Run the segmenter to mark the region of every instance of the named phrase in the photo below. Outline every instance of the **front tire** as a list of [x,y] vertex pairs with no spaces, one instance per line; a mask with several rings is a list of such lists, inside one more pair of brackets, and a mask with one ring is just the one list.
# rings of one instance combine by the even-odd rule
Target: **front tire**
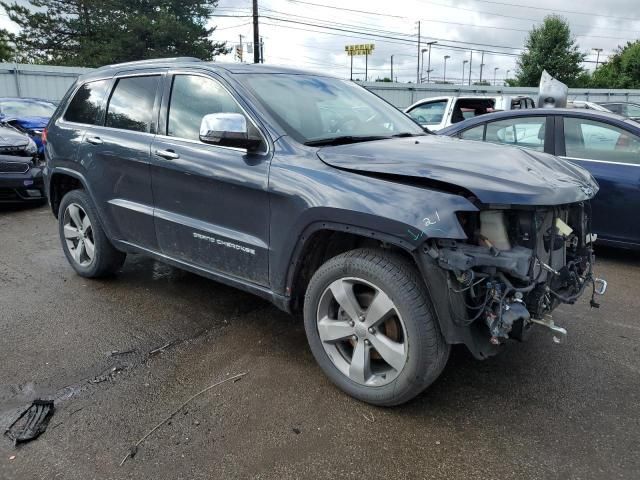
[[401,256],[378,249],[358,249],[334,257],[321,266],[311,279],[305,296],[304,315],[305,329],[311,350],[322,370],[336,386],[357,399],[379,406],[392,406],[407,402],[427,388],[441,373],[449,356],[450,349],[440,331],[427,290],[416,268]]
[[84,190],[72,190],[65,195],[61,201],[58,218],[59,233],[64,253],[74,270],[81,276],[89,278],[97,278],[110,275],[119,270],[126,258],[126,254],[115,249],[105,234],[91,200]]

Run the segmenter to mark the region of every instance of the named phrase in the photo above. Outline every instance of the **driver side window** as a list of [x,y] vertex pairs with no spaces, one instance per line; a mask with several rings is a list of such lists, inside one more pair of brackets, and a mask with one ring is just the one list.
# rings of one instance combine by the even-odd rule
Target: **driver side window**
[[[171,93],[167,125],[167,136],[193,140],[199,140],[199,132],[202,119],[205,115],[215,113],[243,113],[233,97],[216,81],[210,78],[194,75],[181,75],[174,75]],[[252,123],[248,120],[247,124],[251,130]]]
[[436,101],[423,104],[416,106],[415,108],[408,112],[409,116],[419,123],[421,124],[436,125],[441,123],[445,113],[447,104],[447,100],[440,101]]

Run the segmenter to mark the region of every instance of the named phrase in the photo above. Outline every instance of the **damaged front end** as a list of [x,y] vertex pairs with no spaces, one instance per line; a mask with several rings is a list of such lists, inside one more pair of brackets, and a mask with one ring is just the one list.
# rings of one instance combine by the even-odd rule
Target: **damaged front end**
[[555,325],[551,319],[551,312],[561,303],[574,303],[585,291],[590,290],[592,307],[598,307],[594,295],[604,293],[607,283],[594,277],[593,270],[594,259],[593,250],[594,235],[590,233],[589,201],[561,206],[519,207],[492,205],[490,209],[458,214],[458,220],[468,237],[464,241],[448,239],[428,239],[421,249],[420,258],[425,278],[437,311],[443,332],[449,343],[465,343],[476,357],[485,358],[496,353],[500,345],[508,339],[523,340],[533,323],[543,325],[553,330],[556,336],[566,334],[565,330]]

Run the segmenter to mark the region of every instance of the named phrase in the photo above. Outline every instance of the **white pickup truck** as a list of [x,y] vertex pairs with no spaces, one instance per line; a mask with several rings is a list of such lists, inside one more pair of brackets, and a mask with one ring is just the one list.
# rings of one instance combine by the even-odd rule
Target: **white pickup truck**
[[519,109],[535,108],[534,100],[530,97],[522,96],[511,96],[501,95],[499,96],[451,96],[427,98],[418,101],[404,110],[410,116],[422,126],[432,131],[436,131],[475,116],[497,111]]

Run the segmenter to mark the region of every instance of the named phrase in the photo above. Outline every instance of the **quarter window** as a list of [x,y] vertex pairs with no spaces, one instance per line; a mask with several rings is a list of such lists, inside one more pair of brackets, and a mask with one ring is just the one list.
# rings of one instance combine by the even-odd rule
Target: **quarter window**
[[620,128],[605,123],[583,119],[567,117],[564,121],[565,151],[568,157],[625,163],[640,164],[640,137]]
[[[167,135],[186,139],[199,140],[199,132],[202,119],[205,115],[215,113],[243,113],[231,95],[215,80],[205,77],[193,75],[175,75],[173,82],[168,116]],[[251,129],[251,124],[248,120],[247,127]]]
[[108,84],[108,80],[101,80],[86,83],[79,88],[70,102],[64,115],[66,121],[92,125],[97,123],[104,96]]
[[483,124],[478,126],[477,126],[464,131],[459,134],[459,137],[463,139],[470,140],[482,141],[484,138],[484,131],[485,125]]
[[514,118],[488,123],[486,129],[485,139],[487,142],[512,145],[529,148],[540,151],[544,151],[544,144],[546,125],[546,117],[537,117]]
[[116,84],[108,104],[106,118],[106,126],[121,129],[143,132],[150,132],[152,122],[155,97],[160,75],[142,76],[120,78]]

